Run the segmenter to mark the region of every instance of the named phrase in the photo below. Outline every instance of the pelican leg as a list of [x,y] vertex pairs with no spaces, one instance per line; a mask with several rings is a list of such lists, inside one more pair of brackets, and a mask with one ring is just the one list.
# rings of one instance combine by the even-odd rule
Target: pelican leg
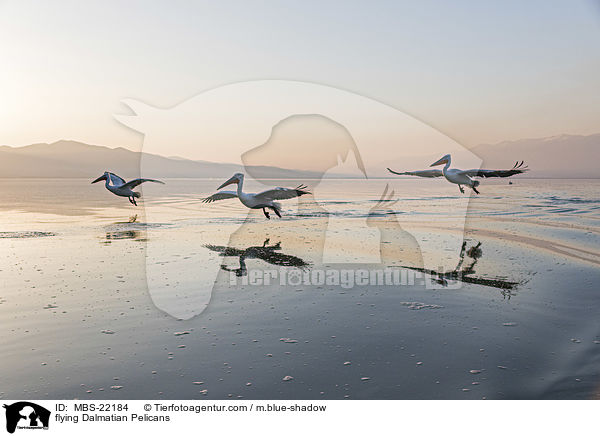
[[267,212],[266,208],[263,208],[263,210],[264,214],[267,219],[270,219],[270,215],[268,211]]
[[458,185],[459,189],[461,193],[464,193],[464,191],[463,187],[459,184]]
[[134,197],[129,197],[129,201],[134,205],[137,206],[137,203]]
[[473,189],[473,190],[476,194],[480,194],[480,193],[475,186],[471,188]]
[[282,217],[280,213],[277,208],[272,208],[272,209],[279,218],[281,218]]

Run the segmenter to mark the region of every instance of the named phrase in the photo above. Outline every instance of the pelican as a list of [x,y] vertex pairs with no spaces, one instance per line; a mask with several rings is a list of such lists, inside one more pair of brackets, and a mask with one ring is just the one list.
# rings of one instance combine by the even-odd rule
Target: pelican
[[104,172],[104,174],[90,183],[94,184],[105,179],[105,185],[107,189],[117,196],[128,197],[129,201],[137,207],[137,203],[135,199],[141,197],[141,193],[133,191],[133,189],[142,183],[147,182],[152,182],[164,184],[164,182],[158,180],[138,178],[127,182],[116,174],[109,172]]
[[476,187],[481,183],[473,179],[473,177],[508,177],[528,171],[528,166],[523,167],[524,161],[516,162],[512,169],[504,170],[477,169],[463,170],[450,168],[451,160],[451,155],[447,154],[437,161],[430,165],[431,167],[445,164],[443,170],[434,169],[428,170],[401,172],[397,172],[387,168],[389,172],[399,175],[408,175],[422,177],[432,178],[444,176],[450,183],[457,184],[461,193],[464,193],[463,185],[470,187],[476,194],[480,194]]
[[237,191],[220,191],[202,200],[205,203],[211,203],[220,200],[228,199],[237,197],[244,206],[253,209],[262,209],[267,219],[270,219],[270,215],[267,209],[273,210],[278,217],[281,217],[281,208],[280,204],[274,201],[288,199],[301,196],[310,193],[305,185],[301,185],[296,188],[286,188],[278,187],[254,194],[243,192],[244,174],[237,173],[216,189],[219,190],[231,184],[237,184]]

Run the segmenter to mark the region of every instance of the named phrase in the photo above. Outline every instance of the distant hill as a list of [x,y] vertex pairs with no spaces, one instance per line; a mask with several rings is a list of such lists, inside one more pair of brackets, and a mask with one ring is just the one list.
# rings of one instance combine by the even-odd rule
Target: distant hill
[[[94,178],[106,171],[112,171],[127,179],[140,176],[140,161],[143,155],[146,175],[158,178],[227,178],[236,172],[251,172],[254,178],[318,178],[320,174],[308,171],[299,171],[266,166],[256,166],[246,169],[234,164],[187,160],[179,157],[167,157],[131,151],[124,148],[112,148],[73,141],[62,140],[51,144],[42,143],[19,147],[0,146],[0,178]],[[539,178],[599,178],[600,144],[600,134],[586,136],[574,135],[562,135],[545,138],[527,139],[475,146],[470,150],[483,159],[482,168],[511,168],[517,160],[524,160],[532,170],[523,176]],[[381,163],[378,168],[369,168],[370,177],[389,177],[384,167],[389,166],[397,170],[423,169],[441,156],[420,157],[416,156],[400,156]],[[462,169],[460,161],[452,163]],[[333,177],[345,177],[341,174]]]
[[[588,136],[572,135],[562,135],[544,138],[528,139],[501,142],[497,144],[482,144],[469,149],[483,160],[481,167],[493,169],[511,168],[517,161],[524,160],[531,170],[527,173],[517,177],[540,178],[600,178],[599,162],[600,158],[600,133]],[[426,169],[431,163],[440,158],[443,152],[438,155],[420,156],[411,155],[397,156],[379,164],[379,168],[390,167],[398,171],[404,171],[420,169]],[[463,162],[452,160],[452,166],[463,169],[468,169]],[[374,169],[370,169],[371,174],[382,175]]]
[[[51,144],[42,143],[19,147],[0,146],[0,178],[94,178],[106,171],[111,171],[127,179],[140,176],[140,161],[143,155],[146,175],[158,178],[229,178],[233,173],[243,171],[240,165],[189,160],[177,157],[168,158],[156,155],[131,151],[123,148],[112,148],[73,141],[62,140]],[[255,178],[309,178],[319,176],[315,173],[289,170],[280,168],[255,166],[251,168]]]
[[482,167],[491,168],[511,167],[516,160],[524,160],[529,166],[531,170],[527,175],[528,177],[545,178],[600,178],[600,134],[585,136],[565,135],[534,139],[525,139],[514,141],[507,141],[496,144],[485,144],[477,146],[470,150],[483,159]]

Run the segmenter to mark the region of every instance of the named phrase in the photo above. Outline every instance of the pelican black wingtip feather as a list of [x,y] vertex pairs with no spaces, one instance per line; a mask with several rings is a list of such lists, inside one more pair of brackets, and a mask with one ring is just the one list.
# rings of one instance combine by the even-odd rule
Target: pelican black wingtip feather
[[309,190],[308,192],[308,188],[306,185],[302,184],[295,188],[295,191],[298,196],[309,194],[309,195],[312,194]]

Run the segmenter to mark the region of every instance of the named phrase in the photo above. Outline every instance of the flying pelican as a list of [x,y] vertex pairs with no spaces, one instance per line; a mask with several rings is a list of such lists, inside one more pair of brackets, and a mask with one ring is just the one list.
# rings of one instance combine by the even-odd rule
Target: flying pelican
[[253,209],[262,209],[267,219],[271,219],[267,209],[273,210],[278,217],[281,217],[281,208],[280,204],[274,201],[288,199],[301,196],[310,193],[305,185],[301,185],[296,188],[286,188],[278,187],[254,194],[243,192],[244,175],[240,173],[236,173],[228,180],[217,189],[219,190],[230,184],[237,184],[237,191],[220,191],[202,200],[205,203],[211,203],[220,200],[232,198],[239,198],[242,204],[247,207]]
[[94,184],[102,180],[106,180],[105,184],[106,188],[117,196],[128,197],[129,201],[134,205],[137,206],[135,198],[141,197],[141,193],[133,191],[133,189],[142,183],[147,182],[152,182],[164,184],[164,182],[158,180],[138,178],[127,182],[116,174],[110,172],[106,172],[101,176],[90,183]]
[[461,193],[464,193],[463,185],[470,187],[475,193],[479,194],[477,187],[481,182],[472,179],[475,177],[508,177],[528,171],[528,166],[523,167],[524,161],[518,162],[511,169],[507,170],[471,169],[470,170],[450,169],[451,159],[451,155],[447,154],[437,161],[430,165],[435,166],[445,164],[443,170],[434,169],[428,170],[401,172],[397,172],[387,168],[389,172],[399,175],[408,175],[422,177],[432,178],[444,176],[450,183],[457,184]]

